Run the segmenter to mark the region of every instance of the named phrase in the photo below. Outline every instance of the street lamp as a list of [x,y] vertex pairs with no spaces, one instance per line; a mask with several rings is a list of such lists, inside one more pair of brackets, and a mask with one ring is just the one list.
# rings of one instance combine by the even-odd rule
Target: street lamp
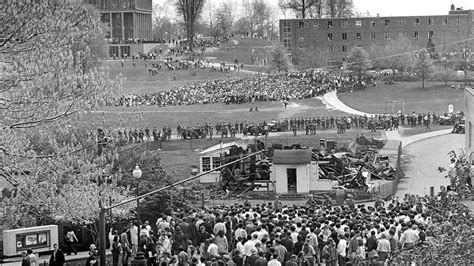
[[[137,236],[138,243],[137,247],[137,257],[140,252],[138,250],[139,250],[140,238],[141,222],[140,217],[140,213],[139,198],[137,198],[137,223],[138,223]],[[137,197],[139,196],[139,185],[140,179],[142,175],[142,172],[138,165],[138,163],[133,171],[133,176],[137,181]]]

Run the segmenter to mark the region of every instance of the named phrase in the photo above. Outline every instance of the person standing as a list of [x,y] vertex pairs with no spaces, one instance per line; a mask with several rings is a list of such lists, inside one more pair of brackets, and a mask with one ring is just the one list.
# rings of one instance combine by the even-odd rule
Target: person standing
[[121,246],[118,235],[114,235],[113,241],[112,241],[111,245],[111,249],[113,261],[112,265],[114,266],[118,266],[118,263],[120,255],[121,250]]
[[131,226],[129,230],[130,234],[131,243],[132,247],[132,254],[136,254],[136,253],[138,250],[138,230],[139,230],[136,222],[134,222]]
[[130,243],[128,239],[127,233],[128,229],[126,228],[124,228],[121,235],[120,236],[120,242],[122,250],[122,263],[123,265],[127,265],[128,264],[128,260],[130,256],[131,252],[131,247]]
[[63,252],[59,247],[57,243],[56,242],[53,246],[54,250],[50,258],[49,262],[49,266],[63,266],[65,262],[65,257]]
[[94,252],[90,250],[89,252],[89,256],[86,261],[85,265],[88,266],[95,266],[97,263],[97,261],[94,255]]
[[28,257],[26,252],[24,251],[21,252],[22,257],[22,261],[21,266],[31,266],[31,263],[29,257]]
[[33,250],[29,249],[27,251],[27,257],[28,257],[30,262],[30,266],[36,266],[37,264],[37,257],[34,253]]
[[74,252],[76,256],[77,255],[77,251],[74,249],[73,244],[74,242],[78,242],[78,240],[73,230],[71,228],[67,233],[65,237],[66,238],[67,254],[67,255],[71,255],[72,252]]

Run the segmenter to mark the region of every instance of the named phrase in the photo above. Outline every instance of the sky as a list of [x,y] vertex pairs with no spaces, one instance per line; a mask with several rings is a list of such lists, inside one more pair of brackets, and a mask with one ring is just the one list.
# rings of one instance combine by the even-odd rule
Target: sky
[[[447,15],[450,9],[451,4],[453,4],[457,7],[463,7],[463,9],[474,9],[474,0],[353,0],[355,10],[364,13],[369,12],[371,16],[375,16],[378,14],[381,16],[388,16],[433,15]],[[212,4],[216,6],[223,1],[230,1],[238,4],[242,1],[236,0],[206,0],[208,1],[212,1]],[[267,0],[268,3],[275,8],[278,9],[278,0]],[[171,0],[153,0],[153,4],[162,4]],[[278,15],[283,18],[282,14]]]

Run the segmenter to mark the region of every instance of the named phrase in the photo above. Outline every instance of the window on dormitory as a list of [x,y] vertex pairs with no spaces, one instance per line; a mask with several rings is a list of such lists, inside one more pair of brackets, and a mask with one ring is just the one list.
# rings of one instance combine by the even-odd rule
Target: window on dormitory
[[417,26],[420,24],[420,20],[417,18],[415,18],[414,21],[414,25]]
[[342,38],[343,40],[347,40],[347,33],[342,33]]
[[304,22],[300,21],[299,23],[299,27],[300,29],[304,29]]
[[390,19],[385,19],[385,25],[386,27],[390,26]]
[[333,25],[332,21],[328,21],[328,29],[330,29],[334,26]]
[[333,40],[333,34],[332,33],[328,33],[328,40],[331,41]]
[[356,33],[356,37],[357,39],[361,39],[361,33]]

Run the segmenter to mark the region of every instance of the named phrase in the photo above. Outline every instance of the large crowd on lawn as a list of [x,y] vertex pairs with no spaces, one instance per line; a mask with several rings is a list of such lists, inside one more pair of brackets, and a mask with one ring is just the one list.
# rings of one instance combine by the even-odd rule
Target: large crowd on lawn
[[115,263],[120,260],[124,263],[138,250],[143,252],[148,260],[148,265],[324,265],[339,265],[369,263],[373,265],[381,265],[402,250],[416,250],[420,246],[428,245],[434,236],[431,230],[433,224],[451,220],[465,210],[453,208],[448,211],[446,207],[454,196],[449,190],[442,188],[441,192],[435,197],[408,195],[400,201],[397,196],[385,200],[378,198],[374,205],[355,204],[351,196],[340,206],[332,206],[329,200],[320,205],[314,203],[311,198],[305,206],[290,205],[286,206],[278,201],[252,205],[248,202],[238,204],[198,209],[188,208],[169,212],[161,217],[152,225],[147,221],[142,225],[139,233],[136,222],[120,230],[114,230],[109,234]]
[[[336,90],[353,89],[357,82],[356,77],[343,74],[338,74],[311,70],[307,71],[283,73],[267,75],[257,75],[253,77],[204,81],[193,84],[181,86],[170,90],[153,92],[154,93],[133,94],[120,97],[107,104],[118,106],[131,106],[150,105],[163,106],[184,105],[218,103],[235,103],[235,104],[259,101],[281,101],[293,99],[300,99],[318,96],[330,91]],[[372,80],[366,80],[367,84]]]

